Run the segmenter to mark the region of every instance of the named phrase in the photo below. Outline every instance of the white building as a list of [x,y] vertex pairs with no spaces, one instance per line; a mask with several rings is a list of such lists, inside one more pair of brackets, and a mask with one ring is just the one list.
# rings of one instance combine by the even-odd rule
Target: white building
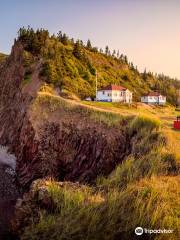
[[166,104],[166,97],[157,92],[150,92],[149,94],[141,97],[141,102],[148,104],[155,104],[162,105]]
[[132,103],[132,91],[131,93],[128,89],[121,86],[113,85],[109,85],[99,90],[97,90],[96,99],[97,101],[112,102],[117,102]]

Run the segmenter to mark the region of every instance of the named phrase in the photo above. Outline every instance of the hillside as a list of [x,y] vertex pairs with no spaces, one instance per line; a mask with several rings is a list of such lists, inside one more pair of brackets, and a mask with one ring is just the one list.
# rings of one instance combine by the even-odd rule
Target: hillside
[[[23,28],[19,30],[18,40],[23,44],[25,50],[23,55],[26,59],[26,64],[27,66],[35,60],[34,56],[42,59],[43,67],[41,74],[46,82],[52,84],[61,90],[68,94],[72,93],[83,99],[88,96],[95,97],[95,76],[97,70],[98,78],[98,88],[99,88],[108,84],[119,84],[130,89],[133,92],[134,100],[139,101],[141,95],[146,94],[152,90],[157,90],[166,95],[169,102],[176,105],[177,99],[177,89],[180,89],[180,81],[175,80],[165,76],[163,74],[159,75],[148,72],[140,73],[137,68],[133,64],[128,62],[127,56],[119,53],[119,51],[111,53],[108,47],[104,51],[95,47],[92,47],[90,41],[86,44],[79,40],[75,41],[71,39],[65,34],[60,33],[56,36],[49,36],[48,31],[40,29],[36,32],[32,29],[25,29]],[[27,69],[27,77],[30,77],[31,73]]]
[[7,57],[8,56],[2,53],[0,53],[0,63],[4,61]]
[[[69,39],[64,44],[55,37],[49,37],[48,32],[43,30],[36,33],[32,30],[21,29],[10,55],[1,66],[0,73],[0,145],[6,146],[17,158],[16,171],[19,189],[22,194],[16,204],[15,213],[11,220],[11,233],[21,239],[52,240],[66,239],[79,240],[96,240],[137,239],[133,231],[138,225],[150,229],[173,229],[173,234],[148,236],[147,239],[153,239],[178,240],[179,218],[179,174],[180,170],[179,145],[174,136],[178,136],[179,132],[174,133],[171,127],[171,122],[176,114],[175,108],[171,106],[163,107],[148,107],[136,104],[131,106],[99,103],[90,103],[62,98],[62,92],[67,98],[73,95],[83,98],[91,92],[94,86],[95,67],[102,78],[102,83],[107,84],[109,78],[114,72],[118,75],[125,71],[132,75],[135,70],[129,69],[129,64],[106,55],[79,45],[75,47]],[[84,71],[89,72],[88,79],[83,75]],[[131,86],[130,80],[125,79],[123,84],[127,83]],[[109,63],[107,71],[101,67]],[[147,82],[141,79],[142,83],[148,88]],[[175,80],[167,80],[167,84],[171,81],[176,84]],[[91,73],[88,66],[91,60]],[[172,140],[167,131],[173,134]],[[141,74],[136,72],[137,75],[141,78]],[[137,95],[145,89],[138,91]]]

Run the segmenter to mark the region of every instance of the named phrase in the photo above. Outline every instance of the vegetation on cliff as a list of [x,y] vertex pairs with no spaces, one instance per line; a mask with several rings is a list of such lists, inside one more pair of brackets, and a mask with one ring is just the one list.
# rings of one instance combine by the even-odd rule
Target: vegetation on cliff
[[[146,235],[147,239],[178,240],[178,231],[180,224],[178,217],[180,209],[178,208],[179,192],[178,187],[180,179],[175,177],[159,177],[145,178],[130,185],[122,191],[116,189],[106,192],[94,189],[94,188],[68,182],[62,183],[58,183],[51,180],[37,181],[33,184],[32,188],[28,196],[23,200],[22,207],[17,213],[19,220],[25,220],[26,222],[31,222],[21,235],[21,239],[26,240],[32,239],[37,240],[40,238],[43,240],[49,239],[56,240],[63,239],[68,240],[72,239],[87,240],[96,240],[101,239],[105,240],[120,239],[122,238],[126,240],[135,239],[134,230],[138,225],[148,229],[173,229],[173,234],[157,234],[152,237]],[[14,222],[14,230],[22,226],[23,222],[19,221]]]
[[7,57],[8,56],[2,53],[0,53],[0,63],[4,61]]
[[98,78],[98,86],[99,88],[108,84],[119,84],[130,89],[134,95],[134,100],[140,100],[140,96],[152,90],[157,90],[166,95],[169,102],[176,105],[177,97],[177,89],[180,88],[180,83],[176,80],[166,76],[145,71],[141,74],[133,64],[134,63],[129,62],[127,56],[119,53],[119,51],[111,53],[108,46],[103,50],[96,47],[92,47],[90,40],[85,44],[80,40],[74,41],[74,39],[70,39],[67,35],[60,32],[56,36],[54,35],[50,36],[48,31],[42,29],[35,31],[31,28],[25,29],[26,28],[21,28],[18,33],[18,40],[24,45],[25,55],[27,58],[27,63],[31,61],[35,56],[43,60],[43,67],[41,73],[41,75],[47,83],[51,83],[55,86],[66,92],[74,93],[82,99],[89,96],[95,97],[95,76],[97,70]]
[[[178,132],[172,131],[172,122],[176,113],[172,106],[148,106],[138,103],[129,106],[121,104],[73,101],[61,98],[61,94],[73,94],[83,98],[87,96],[94,96],[96,69],[98,73],[99,87],[111,82],[124,85],[132,90],[137,100],[142,94],[150,90],[157,89],[168,95],[169,102],[176,104],[176,90],[179,86],[178,81],[148,73],[141,73],[128,61],[127,57],[118,53],[110,54],[108,46],[104,51],[93,48],[89,40],[86,46],[80,41],[75,42],[60,32],[57,36],[50,36],[46,30],[23,29],[19,30],[19,35],[11,54],[7,61],[8,67],[4,66],[0,72],[0,102],[1,106],[0,125],[1,132],[0,143],[8,145],[17,158],[17,172],[20,185],[28,191],[32,182],[31,189],[17,202],[14,220],[12,225],[15,233],[22,239],[53,239],[92,240],[133,239],[135,227],[140,226],[154,229],[165,228],[174,230],[174,234],[160,235],[153,235],[154,239],[173,240],[177,239],[179,226],[179,174],[180,166],[178,136]],[[173,132],[173,141],[168,137],[167,132]],[[42,179],[33,183],[38,178]]]
[[16,217],[13,225],[14,231],[19,233],[22,239],[32,239],[36,240],[40,239],[81,239],[93,240],[101,239],[105,240],[118,239],[135,239],[134,230],[138,225],[148,229],[173,229],[174,233],[165,235],[156,235],[154,239],[172,240],[176,240],[180,222],[178,218],[180,211],[178,206],[179,196],[179,164],[178,155],[171,150],[168,150],[167,139],[162,132],[162,127],[160,121],[156,118],[150,118],[144,115],[136,116],[123,116],[113,113],[109,113],[111,117],[105,111],[101,111],[79,104],[67,101],[58,96],[55,96],[51,88],[44,86],[41,90],[33,106],[33,111],[39,114],[42,121],[47,120],[53,115],[58,117],[57,112],[60,111],[62,116],[62,109],[72,117],[79,114],[81,117],[81,124],[91,117],[91,121],[96,123],[96,127],[105,125],[110,133],[114,127],[117,129],[121,127],[121,131],[126,133],[131,151],[125,157],[122,163],[117,165],[114,171],[108,176],[99,176],[95,184],[90,186],[77,183],[67,182],[57,182],[56,179],[49,179],[39,180],[34,182],[29,193],[25,195],[21,204],[16,210]]

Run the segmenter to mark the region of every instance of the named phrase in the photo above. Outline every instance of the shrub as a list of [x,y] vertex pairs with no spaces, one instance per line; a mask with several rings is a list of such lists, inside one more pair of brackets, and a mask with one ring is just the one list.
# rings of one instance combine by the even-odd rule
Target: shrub
[[137,116],[131,123],[130,121],[129,130],[129,134],[132,135],[135,133],[140,132],[144,129],[146,130],[144,131],[151,131],[155,129],[159,129],[160,125],[160,121],[159,120],[154,118],[150,118],[144,115],[141,115]]

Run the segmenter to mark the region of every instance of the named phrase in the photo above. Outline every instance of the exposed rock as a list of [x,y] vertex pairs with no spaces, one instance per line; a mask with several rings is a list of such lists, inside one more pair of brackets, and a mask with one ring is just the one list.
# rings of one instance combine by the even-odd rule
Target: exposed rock
[[31,183],[35,179],[47,176],[51,176],[61,180],[66,180],[86,182],[92,182],[100,174],[108,174],[113,170],[117,163],[122,161],[128,150],[126,135],[119,129],[108,128],[104,125],[99,126],[90,119],[84,119],[79,112],[75,114],[59,110],[56,117],[57,121],[53,119],[53,113],[48,115],[48,120],[41,123],[41,116],[37,119],[33,119],[31,108],[32,104],[36,97],[41,81],[39,74],[41,67],[41,60],[36,60],[31,67],[33,69],[31,82],[22,88],[25,71],[23,55],[23,46],[17,41],[9,57],[0,72],[0,143],[10,147],[11,152],[15,153],[17,160],[17,171],[20,183],[23,187],[28,187]]
[[14,208],[16,201],[16,200],[19,195],[18,186],[16,182],[16,178],[14,170],[4,165],[0,165],[0,213],[0,240],[15,239],[15,237],[11,235],[10,230],[10,220],[12,217],[14,213]]

